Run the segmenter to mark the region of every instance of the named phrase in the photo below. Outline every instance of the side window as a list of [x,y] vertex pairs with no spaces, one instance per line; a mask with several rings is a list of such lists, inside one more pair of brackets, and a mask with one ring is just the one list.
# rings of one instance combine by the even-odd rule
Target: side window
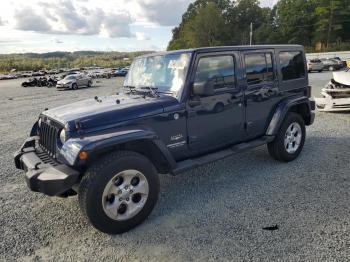
[[234,87],[235,78],[234,71],[235,70],[234,65],[234,60],[233,56],[227,56],[222,56],[204,57],[199,60],[196,72],[195,78],[195,82],[202,82],[210,80],[214,80],[214,89],[226,88],[230,88]]
[[305,76],[305,68],[303,56],[302,52],[292,51],[288,52],[281,52],[279,53],[280,65],[282,74],[282,78],[284,81],[289,80],[297,79],[306,77]]
[[268,81],[268,82],[273,81],[274,77],[272,57],[272,53],[254,53],[250,54],[246,54],[245,57],[245,61],[247,80],[248,85],[252,85],[257,84]]

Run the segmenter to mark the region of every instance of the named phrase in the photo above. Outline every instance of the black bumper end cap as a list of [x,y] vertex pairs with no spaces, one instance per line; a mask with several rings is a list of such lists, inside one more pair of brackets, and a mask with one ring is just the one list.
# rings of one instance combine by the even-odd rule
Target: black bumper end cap
[[49,196],[58,196],[71,189],[73,185],[79,182],[80,177],[79,172],[65,165],[54,166],[50,167],[43,170],[31,170],[33,171],[26,174],[26,181],[28,186],[31,190],[36,192],[40,192]]
[[25,153],[35,151],[35,145],[37,140],[39,139],[38,136],[34,136],[26,139],[19,150],[14,153],[14,160],[16,168],[19,169],[24,170],[23,166],[21,163],[21,156]]

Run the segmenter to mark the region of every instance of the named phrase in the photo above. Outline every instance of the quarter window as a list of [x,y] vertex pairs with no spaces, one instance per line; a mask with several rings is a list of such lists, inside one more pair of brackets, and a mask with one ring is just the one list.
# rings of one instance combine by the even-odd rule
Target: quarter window
[[253,53],[251,54],[246,54],[245,57],[245,61],[247,80],[248,85],[252,85],[261,83],[262,82],[268,82],[273,81],[274,76],[272,58],[272,54],[268,53]]
[[291,52],[280,52],[279,54],[280,64],[282,75],[282,79],[286,81],[287,80],[291,80],[295,79],[304,78],[305,76],[305,67],[302,52],[295,52],[289,51]]
[[199,60],[196,72],[195,78],[195,82],[204,82],[210,80],[214,80],[214,89],[227,88],[233,88],[235,80],[234,69],[234,60],[233,56],[214,56],[212,57],[204,57]]

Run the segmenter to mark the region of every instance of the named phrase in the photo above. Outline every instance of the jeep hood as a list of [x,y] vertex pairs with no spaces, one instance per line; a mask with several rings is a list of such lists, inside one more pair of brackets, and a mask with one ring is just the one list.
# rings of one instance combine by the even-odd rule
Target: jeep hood
[[106,128],[106,126],[112,126],[120,122],[154,115],[163,113],[166,106],[170,106],[179,103],[176,98],[169,96],[163,96],[156,98],[144,98],[140,96],[126,95],[113,95],[115,96],[99,97],[85,100],[51,109],[44,112],[41,114],[59,122],[64,125],[68,124],[70,128],[74,127],[76,122],[80,122],[82,129],[96,128],[97,127]]
[[338,83],[343,85],[350,86],[350,72],[340,71],[342,72],[333,72],[333,77],[334,81],[338,82]]

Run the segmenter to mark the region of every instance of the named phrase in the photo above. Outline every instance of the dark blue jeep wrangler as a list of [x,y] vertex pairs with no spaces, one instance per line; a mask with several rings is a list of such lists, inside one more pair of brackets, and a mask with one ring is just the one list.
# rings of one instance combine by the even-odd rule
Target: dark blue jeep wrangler
[[44,111],[32,128],[30,136],[15,155],[16,167],[25,171],[25,177],[30,190],[52,196],[68,196],[77,194],[82,211],[97,229],[112,234],[124,232],[138,225],[149,215],[156,203],[159,191],[158,174],[177,174],[185,170],[227,157],[238,152],[266,144],[270,155],[277,160],[287,162],[297,158],[303,147],[305,139],[305,126],[313,124],[315,103],[309,99],[311,90],[309,86],[305,56],[303,47],[295,45],[253,46],[203,48],[151,54],[135,59],[125,80],[123,90],[115,95],[106,97],[98,97]]

